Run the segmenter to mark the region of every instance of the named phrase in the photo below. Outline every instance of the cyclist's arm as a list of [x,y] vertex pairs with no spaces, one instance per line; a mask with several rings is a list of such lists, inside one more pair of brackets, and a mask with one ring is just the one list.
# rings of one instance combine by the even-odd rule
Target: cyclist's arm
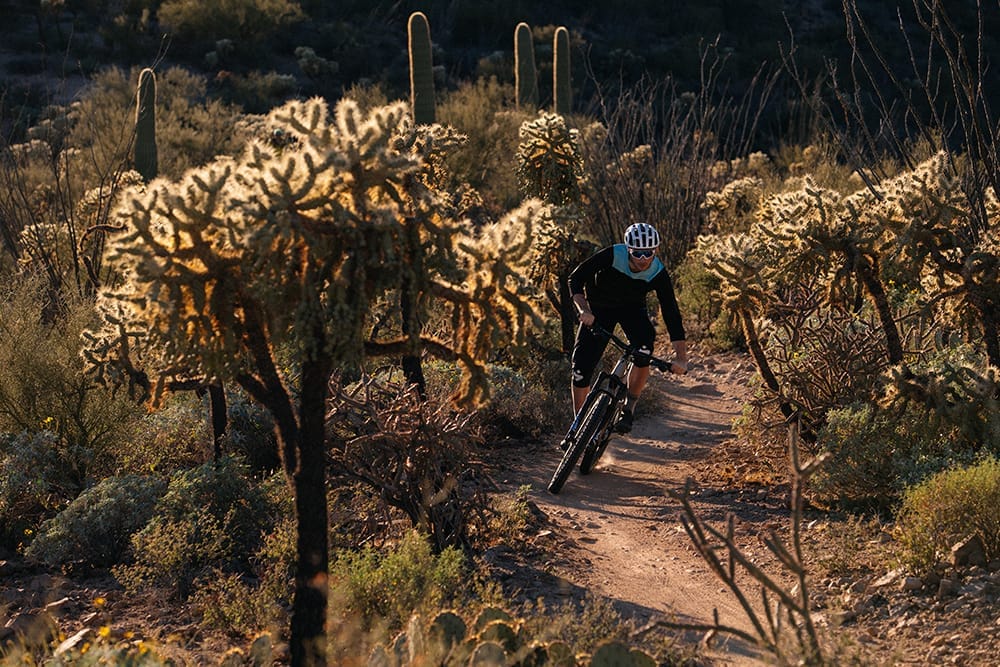
[[595,320],[585,294],[585,286],[590,283],[598,271],[611,266],[613,259],[613,250],[610,246],[599,251],[578,265],[571,273],[568,280],[570,293],[578,313],[581,323],[588,327],[593,325]]
[[656,293],[660,304],[662,317],[667,327],[675,355],[672,367],[673,372],[679,374],[686,373],[688,365],[688,354],[686,342],[686,334],[683,326],[683,322],[671,280],[666,271],[662,271],[654,280]]

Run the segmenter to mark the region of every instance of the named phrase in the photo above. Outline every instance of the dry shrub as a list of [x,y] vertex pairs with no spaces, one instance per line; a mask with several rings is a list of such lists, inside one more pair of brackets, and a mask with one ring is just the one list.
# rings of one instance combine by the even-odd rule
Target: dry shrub
[[987,561],[1000,558],[1000,514],[996,511],[1000,503],[1000,461],[991,457],[969,467],[957,467],[937,474],[906,491],[897,518],[898,540],[902,548],[901,557],[904,563],[918,570],[925,570],[933,567],[954,544],[970,536],[976,536],[982,541]]
[[327,431],[331,460],[331,473],[363,482],[389,506],[403,511],[416,529],[429,535],[436,551],[467,544],[465,517],[463,480],[472,475],[475,466],[474,448],[481,440],[471,416],[457,411],[448,404],[429,399],[421,401],[415,389],[389,384],[373,378],[366,378],[354,386],[334,391],[327,416]]

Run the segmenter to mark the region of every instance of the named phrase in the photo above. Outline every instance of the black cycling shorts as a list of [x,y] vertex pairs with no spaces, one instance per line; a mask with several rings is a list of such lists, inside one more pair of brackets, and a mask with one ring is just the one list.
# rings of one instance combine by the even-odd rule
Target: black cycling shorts
[[[616,325],[620,325],[629,342],[638,346],[640,350],[652,354],[655,336],[655,329],[645,308],[632,306],[626,308],[604,307],[591,309],[595,316],[595,323],[609,331],[613,331]],[[589,387],[595,370],[608,343],[607,339],[593,333],[590,328],[580,325],[577,334],[572,356],[572,385],[579,388]],[[640,367],[649,366],[649,358],[638,361],[635,365]]]

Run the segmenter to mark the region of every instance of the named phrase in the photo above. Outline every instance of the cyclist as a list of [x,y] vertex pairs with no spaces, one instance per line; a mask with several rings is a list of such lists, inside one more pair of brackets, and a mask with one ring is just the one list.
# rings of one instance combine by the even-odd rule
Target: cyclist
[[[661,241],[657,230],[648,223],[636,223],[626,229],[623,243],[603,248],[577,266],[569,276],[569,287],[580,323],[572,355],[572,395],[574,414],[579,412],[589,391],[592,377],[607,344],[607,339],[596,334],[590,328],[596,323],[610,332],[619,324],[631,344],[638,345],[641,351],[653,353],[655,330],[646,308],[646,294],[655,290],[675,354],[671,372],[682,374],[687,373],[687,349],[684,329],[671,280],[662,262],[654,256]],[[621,434],[631,431],[635,405],[648,380],[650,363],[638,361],[628,377],[628,395],[625,407],[614,429]]]

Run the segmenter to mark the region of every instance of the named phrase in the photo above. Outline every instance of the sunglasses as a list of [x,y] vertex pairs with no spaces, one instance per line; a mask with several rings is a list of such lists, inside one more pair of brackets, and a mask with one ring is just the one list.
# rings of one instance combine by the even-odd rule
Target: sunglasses
[[652,257],[655,253],[655,249],[644,250],[630,249],[629,252],[631,256],[637,259],[646,259]]

